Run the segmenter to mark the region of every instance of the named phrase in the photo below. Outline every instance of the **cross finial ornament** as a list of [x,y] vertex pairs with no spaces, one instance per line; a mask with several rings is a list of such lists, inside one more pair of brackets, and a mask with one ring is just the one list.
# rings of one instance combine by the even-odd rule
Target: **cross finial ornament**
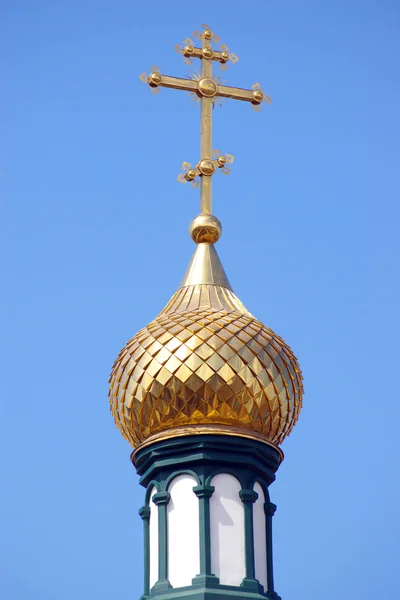
[[198,98],[201,104],[200,135],[200,160],[194,169],[191,164],[184,162],[182,166],[183,172],[178,176],[178,180],[182,182],[190,181],[197,188],[200,182],[201,190],[200,211],[202,215],[210,215],[212,198],[212,176],[217,168],[221,168],[223,173],[228,174],[230,170],[229,164],[233,162],[233,155],[222,155],[219,150],[212,150],[212,112],[215,101],[219,102],[219,98],[240,100],[251,103],[256,111],[260,109],[262,102],[270,103],[271,99],[265,95],[258,83],[254,84],[250,90],[222,85],[212,72],[213,62],[217,62],[222,70],[228,68],[230,62],[235,63],[239,58],[222,43],[217,50],[213,49],[212,42],[219,43],[220,39],[205,23],[202,31],[194,32],[193,37],[201,42],[201,47],[195,47],[192,39],[188,38],[174,49],[183,55],[187,64],[191,64],[194,58],[199,58],[201,62],[201,73],[189,79],[162,75],[157,67],[153,67],[150,75],[142,74],[139,78],[149,85],[154,93],[158,93],[160,87],[183,90],[191,93]]

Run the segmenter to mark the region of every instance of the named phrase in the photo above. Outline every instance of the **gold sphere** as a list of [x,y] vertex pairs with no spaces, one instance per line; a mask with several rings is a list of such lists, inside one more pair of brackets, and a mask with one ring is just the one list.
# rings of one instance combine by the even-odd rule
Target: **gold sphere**
[[191,180],[195,179],[196,175],[196,171],[192,169],[188,170],[185,176],[185,177],[187,180]]
[[210,59],[212,58],[214,54],[211,48],[210,48],[207,47],[202,50],[202,54],[205,59]]
[[215,171],[215,167],[212,161],[213,160],[206,159],[202,159],[204,160],[201,160],[198,166],[201,173],[202,174],[208,176],[212,175]]
[[160,73],[156,72],[154,72],[150,74],[149,79],[149,85],[153,87],[154,87],[158,86],[161,81],[161,77]]
[[217,92],[217,85],[213,79],[209,78],[201,78],[198,84],[198,90],[200,94],[201,95],[207,97],[213,97]]
[[225,166],[225,165],[227,161],[226,157],[224,156],[219,156],[217,160],[218,160],[219,165],[224,166]]
[[194,52],[194,47],[191,45],[186,45],[183,52],[185,54],[192,55]]
[[221,56],[221,57],[225,62],[229,60],[230,56],[228,52],[226,51],[222,51]]
[[198,215],[192,222],[189,229],[191,237],[196,244],[203,243],[209,243],[213,244],[217,242],[221,236],[222,232],[222,226],[219,220],[214,215]]
[[253,91],[252,96],[254,101],[258,103],[260,103],[262,102],[264,98],[264,94],[261,90],[257,89]]
[[212,32],[210,30],[206,29],[203,33],[203,35],[205,39],[210,40],[212,37]]

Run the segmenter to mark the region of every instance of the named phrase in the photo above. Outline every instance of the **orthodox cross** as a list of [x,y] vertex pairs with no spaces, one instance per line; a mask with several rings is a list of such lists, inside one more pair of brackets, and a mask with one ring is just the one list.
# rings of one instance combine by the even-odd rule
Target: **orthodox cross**
[[182,166],[183,172],[178,176],[178,180],[184,183],[189,180],[195,187],[201,186],[201,199],[200,204],[201,214],[211,214],[212,188],[212,176],[217,168],[221,168],[223,173],[228,174],[230,170],[228,164],[233,162],[233,155],[223,155],[217,150],[212,151],[212,112],[215,101],[219,102],[219,98],[240,100],[251,103],[255,110],[260,110],[262,102],[270,103],[271,99],[263,93],[259,84],[254,84],[250,90],[222,85],[212,71],[213,61],[218,63],[223,71],[227,68],[229,62],[234,63],[238,61],[238,57],[222,43],[217,51],[212,48],[212,42],[217,43],[221,40],[207,25],[203,25],[203,31],[194,32],[193,37],[201,42],[201,48],[195,47],[193,41],[189,38],[183,41],[184,46],[178,45],[175,49],[184,56],[186,64],[191,64],[194,58],[199,58],[201,62],[201,72],[192,78],[181,78],[163,75],[159,71],[157,67],[153,67],[152,72],[147,76],[144,72],[139,78],[151,87],[154,93],[158,93],[160,87],[170,88],[189,92],[199,99],[201,106],[200,131],[200,160],[194,169],[191,164],[184,162]]

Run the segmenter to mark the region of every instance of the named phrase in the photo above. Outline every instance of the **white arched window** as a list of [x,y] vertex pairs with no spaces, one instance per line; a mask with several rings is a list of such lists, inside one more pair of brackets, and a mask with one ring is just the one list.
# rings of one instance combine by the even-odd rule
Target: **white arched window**
[[185,474],[174,478],[168,488],[171,498],[167,506],[168,532],[168,579],[173,588],[192,585],[192,579],[200,572],[199,523],[199,501],[193,490],[197,483],[193,476]]
[[211,558],[212,573],[219,577],[221,584],[239,586],[245,576],[244,508],[239,495],[241,488],[239,481],[231,475],[223,473],[215,476],[210,484],[216,488],[210,499]]
[[253,506],[253,518],[254,540],[255,575],[258,580],[263,587],[265,592],[267,591],[267,560],[266,537],[266,519],[264,510],[265,498],[264,493],[259,483],[255,483],[254,490],[258,495],[258,498]]

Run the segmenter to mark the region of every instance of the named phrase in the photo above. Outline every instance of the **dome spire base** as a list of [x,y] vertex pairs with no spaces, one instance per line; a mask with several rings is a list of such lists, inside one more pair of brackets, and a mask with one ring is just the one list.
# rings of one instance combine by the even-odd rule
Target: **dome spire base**
[[226,274],[218,255],[213,245],[209,243],[199,243],[194,253],[181,283],[179,287],[181,288],[194,285],[213,285],[223,287],[232,291],[232,288]]

